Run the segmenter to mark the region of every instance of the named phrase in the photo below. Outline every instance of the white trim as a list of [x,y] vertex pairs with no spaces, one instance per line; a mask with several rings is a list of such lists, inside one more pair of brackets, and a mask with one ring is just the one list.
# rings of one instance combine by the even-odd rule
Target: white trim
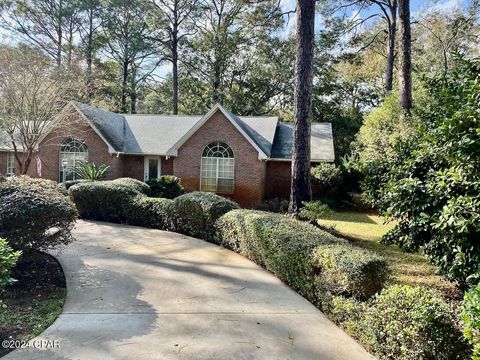
[[159,156],[144,156],[144,181],[146,181],[150,179],[149,176],[149,160],[153,159],[158,161],[157,166],[157,177],[160,177],[161,175],[161,157]]
[[264,160],[269,158],[263,151],[251,138],[237,123],[230,115],[221,105],[217,103],[214,107],[197,122],[189,131],[168,150],[166,155],[171,156],[178,156],[178,149],[195,133],[215,114],[217,110],[221,111],[223,114],[230,122],[257,151],[259,155],[259,160]]

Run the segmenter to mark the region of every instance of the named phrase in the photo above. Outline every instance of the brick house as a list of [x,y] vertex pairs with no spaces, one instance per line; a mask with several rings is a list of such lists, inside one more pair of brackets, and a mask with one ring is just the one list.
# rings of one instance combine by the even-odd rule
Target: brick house
[[[57,128],[54,121],[39,145],[37,154],[42,164],[40,175],[34,161],[30,167],[29,176],[41,177],[61,182],[75,177],[75,167],[80,160],[110,165],[111,169],[108,178],[131,177],[142,181],[165,174],[178,176],[187,191],[201,190],[215,192],[233,199],[244,206],[254,206],[266,198],[289,196],[292,131],[292,124],[280,123],[276,117],[242,117],[234,115],[218,104],[203,116],[139,115],[117,114],[72,101],[66,106],[65,113],[73,114],[74,118],[67,130]],[[316,123],[312,125],[311,150],[312,163],[334,161],[331,123]],[[0,141],[0,173],[14,174],[16,169],[14,158],[8,141]]]

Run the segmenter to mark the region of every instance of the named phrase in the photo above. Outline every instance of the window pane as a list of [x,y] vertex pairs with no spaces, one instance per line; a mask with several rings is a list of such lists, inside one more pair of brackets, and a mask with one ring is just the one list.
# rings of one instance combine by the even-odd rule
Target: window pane
[[233,179],[218,179],[218,183],[217,192],[220,192],[229,193],[233,192]]
[[155,179],[159,177],[158,174],[158,159],[149,159],[149,179]]
[[7,162],[7,170],[6,175],[14,175],[15,173],[15,162],[16,162],[15,158],[15,154],[14,152],[10,152],[8,153]]
[[[76,170],[80,163],[88,161],[88,150],[86,144],[81,140],[70,138],[65,140],[62,144],[60,149],[59,164],[59,181],[68,180],[76,180]],[[66,167],[62,166],[66,160]]]

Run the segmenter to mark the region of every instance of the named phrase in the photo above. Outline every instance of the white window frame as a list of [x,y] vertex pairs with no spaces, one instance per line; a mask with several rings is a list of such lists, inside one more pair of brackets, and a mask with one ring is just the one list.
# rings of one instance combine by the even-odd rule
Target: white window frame
[[[77,162],[81,161],[85,161],[88,162],[89,160],[89,154],[88,147],[84,141],[76,138],[67,138],[60,144],[59,155],[59,172],[58,170],[59,178],[59,182],[63,182],[63,164],[62,166],[63,159],[63,155],[66,154],[72,155],[72,153],[74,158],[73,161],[73,167],[75,170]],[[63,146],[67,140],[71,140],[79,142],[84,144],[86,148],[86,152],[76,152],[62,151]],[[74,179],[75,181],[76,177],[75,171],[72,172],[73,176],[73,181]],[[84,159],[77,159],[77,155],[82,155]],[[67,172],[67,177],[68,175],[68,170]]]
[[[232,148],[226,143],[221,141],[214,141],[207,145],[202,152],[200,171],[200,191],[210,192],[222,194],[233,194],[235,190],[235,155]],[[203,173],[204,159],[212,160],[216,160],[215,179],[216,183],[215,186],[215,190],[205,190],[203,182]],[[224,157],[202,156],[205,149],[215,143],[222,143],[229,147],[234,157]],[[233,161],[233,168],[232,177],[219,177],[220,162],[226,160]],[[219,191],[218,186],[219,180],[232,180],[232,187],[231,191]]]
[[16,163],[15,152],[8,152],[7,155],[7,165],[6,174],[7,176],[11,176],[15,175],[16,165]]
[[149,160],[156,160],[158,161],[157,170],[157,177],[160,177],[161,175],[161,157],[157,156],[145,156],[144,159],[144,181],[146,181],[150,179],[149,175]]

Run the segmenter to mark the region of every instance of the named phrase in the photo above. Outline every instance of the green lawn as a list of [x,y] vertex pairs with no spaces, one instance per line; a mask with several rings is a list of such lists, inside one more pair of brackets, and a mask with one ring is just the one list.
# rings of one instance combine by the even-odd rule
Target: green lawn
[[397,284],[420,285],[437,288],[449,297],[456,297],[456,292],[453,285],[435,274],[435,269],[421,253],[404,253],[396,246],[386,246],[379,243],[382,235],[395,226],[391,223],[385,224],[383,218],[377,215],[369,213],[348,211],[349,212],[336,212],[325,219],[318,220],[319,224],[324,227],[329,228],[335,232],[348,238],[355,241],[357,245],[370,249],[384,256],[389,263],[392,270],[392,281]]

